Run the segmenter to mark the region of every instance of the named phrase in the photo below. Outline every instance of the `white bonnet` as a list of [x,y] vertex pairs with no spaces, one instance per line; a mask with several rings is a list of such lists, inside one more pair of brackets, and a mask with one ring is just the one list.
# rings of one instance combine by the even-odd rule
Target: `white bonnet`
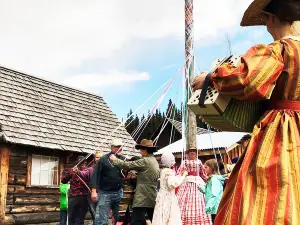
[[174,166],[175,162],[175,158],[173,154],[170,152],[164,152],[161,157],[161,164],[166,167],[170,167],[169,168],[173,166]]

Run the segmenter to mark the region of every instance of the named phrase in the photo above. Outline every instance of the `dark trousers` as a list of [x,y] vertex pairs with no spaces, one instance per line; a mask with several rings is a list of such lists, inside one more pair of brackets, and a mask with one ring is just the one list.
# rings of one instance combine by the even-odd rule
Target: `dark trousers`
[[122,225],[128,225],[130,223],[131,219],[130,210],[132,209],[131,205],[128,205],[127,209],[125,213],[124,220]]
[[211,214],[212,223],[214,224],[215,218],[216,218],[216,214]]
[[67,225],[68,211],[66,210],[60,210],[60,225]]
[[84,221],[87,213],[88,211],[88,205],[87,196],[77,196],[73,197],[69,197],[68,202],[68,225],[84,225]]
[[151,222],[152,221],[154,210],[154,208],[140,207],[136,207],[132,209],[134,210],[133,211],[131,225],[146,225],[146,218],[145,216],[147,212],[148,218]]

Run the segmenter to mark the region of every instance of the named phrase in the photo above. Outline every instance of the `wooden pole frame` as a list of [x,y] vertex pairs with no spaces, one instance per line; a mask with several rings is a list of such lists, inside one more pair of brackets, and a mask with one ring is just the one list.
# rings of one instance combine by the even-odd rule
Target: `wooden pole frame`
[[10,152],[9,148],[4,146],[0,146],[0,223],[1,225],[4,224],[5,218],[6,206],[7,190],[8,184],[8,180],[9,164]]
[[[185,68],[186,86],[187,100],[191,97],[190,84],[191,83],[193,78],[194,78],[194,29],[193,6],[193,0],[185,0]],[[188,149],[192,146],[196,146],[196,140],[197,130],[196,117],[194,113],[187,107],[187,122],[185,131],[186,143],[186,149]]]

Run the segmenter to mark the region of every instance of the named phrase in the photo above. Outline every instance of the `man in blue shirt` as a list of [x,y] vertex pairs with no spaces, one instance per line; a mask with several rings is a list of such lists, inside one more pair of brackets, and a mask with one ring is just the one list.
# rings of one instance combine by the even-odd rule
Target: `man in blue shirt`
[[123,176],[120,169],[112,164],[109,158],[111,154],[115,154],[118,158],[123,160],[126,158],[120,155],[122,148],[123,144],[121,140],[115,139],[111,145],[111,152],[103,156],[95,166],[91,181],[92,191],[92,200],[97,201],[98,199],[94,224],[97,225],[108,225],[109,214],[111,208],[114,217],[115,225],[118,221],[119,209],[120,202],[123,196]]

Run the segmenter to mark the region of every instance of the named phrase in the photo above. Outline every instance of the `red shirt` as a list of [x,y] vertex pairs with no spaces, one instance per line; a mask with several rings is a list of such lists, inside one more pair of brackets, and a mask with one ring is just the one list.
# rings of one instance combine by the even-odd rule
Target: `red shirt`
[[[73,169],[68,169],[63,172],[63,176],[62,177],[61,182],[65,184],[69,182],[70,182],[70,184],[69,197],[80,196],[88,195],[90,193],[85,185],[72,170]],[[82,179],[88,186],[88,180],[85,180],[83,177]]]

